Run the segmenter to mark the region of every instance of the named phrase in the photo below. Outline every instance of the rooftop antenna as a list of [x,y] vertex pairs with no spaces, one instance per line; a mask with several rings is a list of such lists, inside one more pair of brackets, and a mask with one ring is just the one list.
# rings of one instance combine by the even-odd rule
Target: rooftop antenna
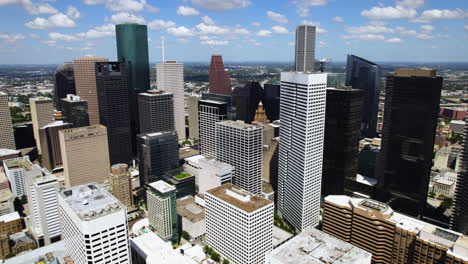
[[162,62],[165,62],[165,54],[164,41],[164,37],[162,37],[161,40],[162,55]]

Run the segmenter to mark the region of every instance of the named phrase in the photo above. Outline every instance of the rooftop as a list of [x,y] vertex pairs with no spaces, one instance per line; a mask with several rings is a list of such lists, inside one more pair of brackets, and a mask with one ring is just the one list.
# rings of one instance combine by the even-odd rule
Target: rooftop
[[21,153],[21,151],[17,150],[8,149],[0,148],[0,156],[12,155]]
[[465,125],[465,121],[463,120],[453,120],[449,123],[452,124],[454,124]]
[[199,152],[199,150],[189,147],[179,148],[179,157],[180,159],[184,159],[195,156],[198,156]]
[[375,186],[378,182],[378,180],[374,178],[369,177],[358,174],[357,174],[356,178],[356,182],[358,182],[367,185],[371,186]]
[[225,184],[218,187],[208,190],[206,193],[214,196],[230,204],[247,213],[250,213],[266,206],[272,204],[272,202],[268,200],[258,196],[254,195],[231,184]]
[[0,216],[0,222],[11,222],[16,220],[21,219],[19,213],[15,211],[15,212],[8,214]]
[[166,193],[171,192],[176,190],[177,189],[173,186],[169,184],[164,181],[161,180],[159,181],[148,184],[150,187],[163,194]]
[[63,263],[62,260],[67,256],[66,252],[65,243],[63,240],[58,242],[53,243],[47,246],[44,246],[39,248],[19,255],[12,258],[8,259],[8,264],[28,264],[35,263],[45,256],[48,253],[52,253],[56,257]]
[[191,174],[186,172],[182,172],[182,173],[177,174],[172,177],[178,180],[180,180],[194,176],[192,175]]
[[262,129],[262,128],[255,125],[250,124],[246,124],[244,121],[240,120],[235,121],[231,120],[228,120],[220,122],[217,124],[222,124],[222,125],[231,127],[239,129]]
[[396,69],[394,75],[397,77],[436,77],[436,70],[434,69],[423,68],[420,68],[416,69]]
[[5,160],[4,163],[10,170],[22,168],[28,171],[32,169],[32,164],[27,155],[26,157],[10,159],[9,160]]
[[61,120],[57,121],[54,121],[42,127],[41,129],[44,129],[50,127],[55,127],[67,125],[71,125],[71,123],[67,123]]
[[192,196],[186,196],[177,200],[177,214],[189,220],[190,222],[195,223],[205,219],[205,211],[202,207],[198,206],[195,202],[195,198]]
[[162,90],[148,90],[147,92],[141,93],[138,95],[151,96],[155,96],[166,95],[170,95],[173,93],[169,93]]

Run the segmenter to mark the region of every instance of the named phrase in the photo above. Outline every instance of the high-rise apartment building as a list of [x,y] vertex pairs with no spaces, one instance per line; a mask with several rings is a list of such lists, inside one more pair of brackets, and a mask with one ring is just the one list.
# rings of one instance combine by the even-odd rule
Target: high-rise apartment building
[[184,170],[185,171],[195,176],[195,184],[198,188],[198,193],[202,194],[211,189],[222,185],[227,183],[231,183],[234,171],[234,167],[227,163],[219,161],[215,159],[210,158],[206,158],[200,154],[196,156],[190,157],[185,159]]
[[294,68],[296,72],[313,72],[315,65],[315,49],[316,31],[316,27],[312,25],[301,25],[296,28],[295,55],[295,66]]
[[62,167],[63,162],[62,159],[60,144],[59,139],[59,131],[64,129],[71,128],[72,124],[65,122],[61,120],[57,120],[44,126],[45,127],[40,128],[39,133],[40,143],[42,147],[42,161],[41,165],[51,171],[56,168]]
[[253,121],[255,116],[256,110],[259,104],[263,97],[263,89],[259,82],[248,82],[243,86],[239,86],[233,89],[232,95],[237,112],[237,120],[242,120],[246,123],[249,124]]
[[121,264],[131,264],[130,249],[128,232],[127,213],[127,208],[114,197],[106,191],[100,188],[94,183],[88,183],[60,191],[57,195],[58,197],[61,227],[63,232],[62,237],[65,243],[66,254],[71,257],[76,264],[100,263]]
[[24,195],[27,195],[27,190],[29,182],[29,179],[31,179],[42,176],[42,170],[40,166],[31,162],[28,155],[23,157],[10,159],[3,161],[3,166],[6,175],[9,181],[11,190],[14,196],[20,198]]
[[147,134],[140,134],[137,138],[138,146],[137,144],[139,163],[139,168],[140,186],[142,187],[150,183],[161,180],[163,175],[167,172],[178,168],[179,164],[179,153],[177,132],[173,131],[168,131],[164,132],[160,132]]
[[205,194],[205,205],[207,244],[211,247],[223,257],[228,259],[232,264],[242,264],[246,263],[259,264],[265,263],[265,259],[266,253],[270,252],[273,248],[273,216],[274,206],[272,202],[241,189],[231,184],[226,184],[209,190]]
[[215,124],[215,143],[216,159],[234,166],[233,184],[243,189],[256,195],[261,195],[262,175],[262,152],[263,128],[254,125],[246,124],[242,121],[234,121],[228,120]]
[[225,69],[222,57],[221,55],[212,55],[209,72],[209,92],[215,94],[231,95],[232,91],[232,87],[229,72]]
[[208,158],[215,158],[215,125],[216,123],[227,119],[227,103],[219,101],[209,100],[200,100],[198,105],[199,131],[199,144],[200,154]]
[[310,226],[317,226],[319,222],[323,151],[323,144],[325,123],[326,91],[327,75],[323,73],[310,74],[293,72],[283,72],[281,76],[281,94],[280,117],[281,122],[279,152],[278,185],[278,212],[298,231]]
[[140,133],[142,134],[159,132],[168,131],[175,131],[174,116],[174,99],[173,94],[169,93],[159,90],[150,90],[145,93],[141,93],[138,95],[139,115]]
[[200,98],[199,96],[190,96],[187,103],[188,105],[188,113],[189,133],[189,138],[196,140],[199,140],[199,129],[198,110],[198,106]]
[[184,85],[183,64],[175,61],[166,60],[156,65],[156,70],[157,86],[158,90],[162,90],[173,94],[174,102],[174,110],[175,126],[179,139],[182,140],[186,138],[185,127],[185,112],[184,89]]
[[132,177],[128,169],[128,164],[116,164],[111,166],[111,172],[109,175],[109,184],[111,189],[110,193],[128,208],[132,208],[134,203],[133,202],[132,181]]
[[41,150],[39,133],[39,129],[53,121],[54,117],[54,111],[53,102],[51,98],[43,97],[38,97],[29,99],[31,116],[33,127],[34,136],[39,154],[41,153]]
[[16,149],[14,134],[10,110],[8,104],[8,97],[6,93],[0,92],[0,148],[9,149]]
[[132,144],[134,141],[132,138],[132,131],[130,103],[128,96],[127,77],[126,64],[119,62],[99,62],[95,64],[96,68],[96,85],[98,96],[100,124],[106,126],[109,146],[109,156],[111,164],[124,163],[129,164],[133,158]]
[[69,129],[59,131],[59,136],[64,170],[65,184],[67,188],[78,185],[85,184],[91,182],[97,182],[102,183],[108,178],[109,170],[109,157],[107,135],[107,128],[101,125]]
[[262,100],[263,104],[265,108],[266,114],[269,120],[274,121],[279,119],[280,113],[280,85],[272,84],[264,84],[264,96]]
[[394,75],[387,77],[382,145],[377,163],[376,174],[378,181],[378,191],[377,199],[386,202],[392,198],[391,206],[396,210],[415,216],[419,215],[425,210],[428,188],[433,156],[433,149],[436,131],[442,85],[442,77],[436,77],[436,70],[416,69],[403,69],[395,71]]
[[468,236],[468,135],[468,122],[466,122],[464,130],[465,139],[464,137],[463,147],[459,155],[461,155],[461,161],[460,170],[458,174],[454,198],[453,212],[450,221],[450,229],[455,230],[464,234]]
[[76,95],[80,96],[81,99],[88,102],[88,107],[89,121],[90,125],[96,125],[100,124],[99,115],[99,107],[97,91],[96,84],[96,79],[95,62],[107,62],[109,59],[102,57],[82,57],[84,58],[75,59],[73,62],[74,74],[76,91]]
[[322,185],[322,195],[339,194],[344,194],[345,179],[355,179],[357,174],[357,166],[358,162],[360,130],[363,95],[363,91],[346,87],[328,88],[326,99],[326,111],[324,145]]
[[55,74],[54,93],[55,105],[58,110],[61,110],[62,105],[61,103],[61,99],[66,98],[68,94],[76,94],[75,82],[74,73],[73,63],[67,62],[57,67]]
[[147,194],[147,198],[149,221],[150,226],[152,226],[158,236],[165,240],[169,240],[176,244],[178,240],[178,221],[176,199],[176,188],[162,180],[154,182],[147,185],[148,189],[146,193]]
[[71,123],[74,128],[80,127],[89,126],[89,122],[88,105],[87,101],[82,100],[80,97],[72,94],[67,94],[65,98],[60,99],[60,108],[62,112],[64,122]]
[[374,138],[376,134],[378,114],[378,109],[380,89],[381,79],[381,70],[379,65],[354,55],[348,55],[347,59],[346,76],[346,86],[350,86],[356,89],[363,90],[364,94],[364,97],[361,126],[361,137]]

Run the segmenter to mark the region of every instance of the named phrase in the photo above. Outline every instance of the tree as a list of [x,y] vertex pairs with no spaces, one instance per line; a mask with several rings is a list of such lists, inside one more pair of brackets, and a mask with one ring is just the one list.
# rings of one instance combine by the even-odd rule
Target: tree
[[186,241],[190,241],[191,237],[189,233],[185,231],[182,232],[182,236]]
[[211,255],[210,255],[212,260],[216,262],[219,262],[220,260],[220,255],[218,253],[214,252],[213,251]]
[[436,195],[435,192],[431,191],[429,194],[430,199],[431,198],[435,198]]
[[224,259],[222,263],[223,264],[230,264],[229,260],[228,259]]
[[20,216],[25,217],[25,215],[23,211],[24,211],[24,207],[22,203],[20,198],[16,197],[13,202],[14,208],[14,210],[18,212]]

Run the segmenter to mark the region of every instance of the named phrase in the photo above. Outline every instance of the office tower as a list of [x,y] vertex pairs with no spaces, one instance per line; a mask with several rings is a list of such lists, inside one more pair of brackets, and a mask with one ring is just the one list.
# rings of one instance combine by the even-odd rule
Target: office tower
[[468,259],[468,237],[456,232],[441,228],[397,212],[384,203],[369,199],[362,199],[339,195],[330,195],[325,198],[325,204],[323,214],[323,231],[327,233],[362,249],[372,253],[372,263],[392,264],[429,263],[440,263],[444,264],[465,263]]
[[67,188],[78,185],[85,184],[91,182],[97,182],[101,183],[107,180],[109,172],[109,158],[107,134],[107,128],[101,125],[69,129],[59,131],[59,136],[64,170],[65,184]]
[[[6,215],[11,213],[15,211],[13,201],[14,197],[10,189],[10,186],[9,181],[5,173],[1,172],[1,169],[0,172],[0,216]],[[3,161],[2,164],[3,166]]]
[[227,183],[231,183],[234,170],[233,166],[227,163],[219,161],[215,159],[210,158],[206,158],[200,154],[196,156],[190,157],[185,159],[184,168],[185,171],[195,176],[195,184],[198,188],[198,193],[204,194],[208,190],[222,185]]
[[110,193],[128,208],[133,208],[133,200],[132,181],[132,177],[128,169],[128,165],[124,164],[116,164],[111,166],[111,172],[109,175],[109,184],[111,189]]
[[24,195],[27,195],[28,180],[38,177],[42,175],[42,170],[40,166],[36,164],[32,164],[28,156],[23,157],[11,159],[3,161],[3,166],[6,175],[10,183],[11,190],[14,196],[20,198]]
[[21,125],[17,125],[13,128],[14,130],[14,137],[15,141],[16,149],[33,148],[36,147],[36,144],[34,136],[33,125],[31,121],[30,122],[22,123]]
[[175,130],[174,117],[174,101],[173,94],[158,90],[150,90],[145,93],[140,93],[138,96],[140,133],[142,134]]
[[126,67],[124,63],[116,62],[99,62],[95,64],[96,68],[96,85],[98,97],[100,124],[106,126],[109,146],[109,157],[111,164],[124,163],[128,164],[132,161],[133,155],[132,148],[132,131],[130,103],[128,96],[127,75]]
[[228,70],[224,68],[223,60],[221,55],[212,55],[209,72],[209,92],[214,94],[231,95],[232,91],[230,76]]
[[55,101],[55,105],[58,110],[62,110],[61,99],[66,98],[68,94],[76,94],[75,81],[73,63],[67,62],[61,65],[56,69],[55,76],[54,95]]
[[173,186],[161,180],[147,184],[147,196],[148,214],[150,226],[154,229],[156,234],[163,239],[172,241],[173,243],[177,243],[178,239],[178,220],[176,202],[176,188]]
[[0,148],[9,149],[16,149],[15,142],[14,134],[10,110],[8,104],[8,97],[6,93],[0,92]]
[[188,115],[189,121],[188,119],[189,125],[189,138],[199,141],[199,133],[198,106],[200,98],[199,96],[191,96],[189,97],[188,98]]
[[420,215],[425,208],[433,156],[433,151],[442,84],[442,77],[436,77],[436,70],[420,69],[402,69],[395,71],[394,75],[387,77],[383,133],[381,150],[377,161],[376,174],[378,181],[378,200],[385,201],[392,199],[391,206],[396,210],[415,216]]
[[242,121],[234,121],[229,120],[221,122],[215,124],[215,143],[216,159],[234,166],[235,170],[233,177],[233,184],[247,191],[257,195],[261,195],[262,171],[262,145],[263,129],[258,126],[246,124]]
[[31,116],[33,126],[34,136],[39,154],[41,154],[41,150],[39,133],[39,129],[53,121],[54,117],[53,118],[54,113],[53,102],[51,98],[43,97],[38,97],[29,99]]
[[40,246],[48,245],[59,240],[61,235],[60,222],[57,198],[57,194],[60,190],[60,185],[55,175],[46,175],[44,176],[40,175],[40,176],[29,178],[29,186],[27,189],[28,197],[29,197],[28,201],[32,231],[33,235],[38,242]]
[[295,55],[295,68],[294,68],[296,72],[313,72],[315,65],[315,43],[316,27],[311,25],[301,25],[296,28]]
[[199,144],[200,154],[208,158],[215,158],[215,124],[221,121],[226,120],[227,114],[227,103],[218,101],[208,100],[199,100],[199,110],[198,114],[199,120],[199,137],[200,135]]
[[100,188],[94,183],[88,183],[63,190],[57,194],[58,198],[60,217],[60,221],[63,232],[62,237],[65,243],[66,254],[72,258],[76,264],[94,263],[131,264],[130,259],[127,217],[127,208],[114,197],[106,191]]
[[174,102],[174,108],[175,126],[180,141],[186,138],[185,131],[185,112],[184,91],[184,87],[183,64],[178,62],[166,60],[156,65],[156,69],[157,85],[158,90],[162,90],[173,94]]
[[356,89],[364,90],[364,101],[362,114],[361,133],[362,137],[372,138],[376,136],[377,122],[380,89],[381,77],[381,70],[379,65],[359,57],[352,55],[348,55],[347,59],[346,76],[346,86],[350,86]]
[[333,87],[335,88],[345,86],[346,82],[346,73],[327,73],[327,87]]
[[263,89],[260,84],[261,83],[255,82],[249,82],[242,86],[237,87],[233,90],[232,95],[237,112],[237,120],[242,120],[249,125],[254,119],[257,107],[263,97]]
[[357,168],[359,149],[359,144],[362,104],[363,100],[363,91],[346,87],[328,88],[326,98],[326,109],[323,163],[322,190],[322,195],[339,194],[344,194],[345,179],[355,179],[357,174]]
[[88,105],[87,101],[82,100],[80,97],[72,94],[67,94],[65,98],[60,99],[60,107],[64,120],[64,122],[71,123],[74,128],[89,126],[89,122]]
[[46,125],[39,130],[40,143],[42,147],[42,161],[41,166],[46,168],[50,171],[56,168],[62,167],[63,164],[59,139],[59,131],[64,129],[71,128],[72,124],[65,122],[61,120],[58,120],[53,122]]
[[237,264],[249,263],[256,264],[261,264],[265,263],[265,254],[273,249],[273,216],[274,206],[272,202],[241,189],[231,184],[226,184],[210,190],[205,193],[205,197],[207,244],[211,247],[223,257],[228,259],[230,263]]
[[264,96],[262,100],[268,119],[272,121],[277,120],[279,119],[280,113],[280,85],[272,84],[264,84]]
[[174,131],[167,131],[165,132],[161,132],[146,134],[141,134],[137,136],[137,144],[139,163],[139,168],[140,186],[142,187],[150,183],[161,180],[163,175],[167,172],[178,168],[179,164],[179,154],[177,133]]
[[84,58],[75,59],[73,62],[75,82],[76,91],[76,95],[80,96],[81,99],[88,102],[88,107],[89,121],[90,125],[96,125],[100,124],[99,113],[99,107],[97,91],[96,84],[96,79],[95,62],[107,62],[109,59],[102,57],[82,57]]
[[460,170],[458,174],[455,192],[453,210],[450,221],[450,229],[455,230],[464,234],[468,236],[468,135],[468,122],[466,122],[464,130],[465,137],[463,143],[463,147],[460,152],[461,160]]
[[278,180],[278,210],[287,221],[293,225],[296,230],[300,231],[309,226],[317,226],[319,222],[322,170],[323,148],[325,121],[327,75],[323,73],[312,74],[289,72],[283,72],[281,76],[281,96],[280,115],[281,125],[280,134]]
[[202,100],[210,100],[214,101],[223,102],[227,104],[226,106],[227,112],[227,119],[230,120],[237,120],[237,112],[233,97],[231,95],[227,95],[208,93],[202,93],[201,101]]

